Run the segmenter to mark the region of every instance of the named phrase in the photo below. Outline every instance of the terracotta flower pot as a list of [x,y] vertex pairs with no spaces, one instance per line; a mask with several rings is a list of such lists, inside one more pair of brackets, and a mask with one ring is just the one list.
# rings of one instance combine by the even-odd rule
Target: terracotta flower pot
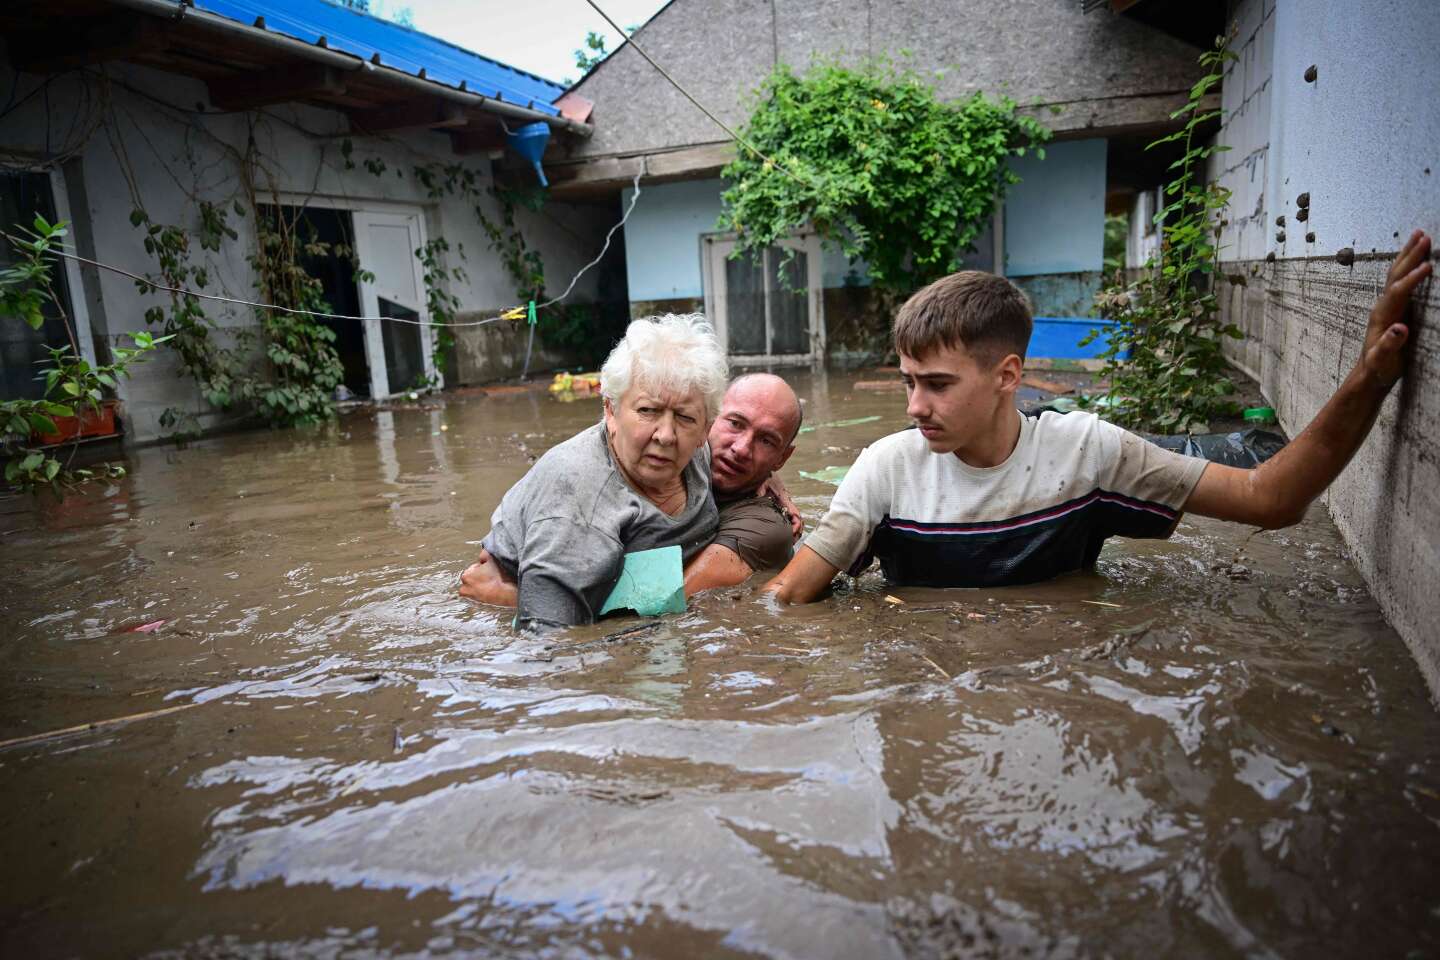
[[36,439],[43,444],[53,444],[84,437],[101,436],[110,436],[116,433],[115,411],[118,400],[103,400],[98,411],[87,406],[82,408],[76,416],[59,416],[51,418],[57,427],[57,433],[36,434]]

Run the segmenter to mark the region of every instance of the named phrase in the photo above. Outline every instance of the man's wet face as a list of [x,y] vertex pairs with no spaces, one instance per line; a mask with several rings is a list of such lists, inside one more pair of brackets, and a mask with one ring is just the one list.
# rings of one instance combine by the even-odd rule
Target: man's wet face
[[783,381],[770,375],[755,375],[738,379],[727,392],[709,434],[712,454],[712,478],[715,491],[721,494],[731,494],[752,489],[781,467],[793,450],[791,443],[797,425],[798,405],[793,392]]

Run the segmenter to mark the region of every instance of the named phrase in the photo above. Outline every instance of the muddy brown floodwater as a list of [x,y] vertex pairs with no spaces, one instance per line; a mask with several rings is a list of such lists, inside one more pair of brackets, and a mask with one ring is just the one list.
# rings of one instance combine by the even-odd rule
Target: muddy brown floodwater
[[[1021,589],[889,592],[874,573],[824,602],[775,614],[752,600],[753,587],[711,593],[649,630],[605,640],[638,620],[614,620],[546,642],[515,636],[505,615],[458,600],[453,590],[501,495],[539,453],[594,421],[600,407],[529,392],[351,414],[319,431],[256,432],[134,453],[129,479],[56,504],[24,498],[1,499],[0,740],[179,705],[175,712],[0,751],[0,954],[6,957],[739,956],[1392,956],[1440,956],[1440,721],[1403,643],[1384,621],[1319,507],[1296,529],[1270,534],[1189,518],[1169,542],[1110,541],[1095,571]],[[899,395],[853,390],[855,375],[799,375],[811,425],[785,475],[813,524],[833,489],[795,473],[850,463],[864,444],[905,424]]]

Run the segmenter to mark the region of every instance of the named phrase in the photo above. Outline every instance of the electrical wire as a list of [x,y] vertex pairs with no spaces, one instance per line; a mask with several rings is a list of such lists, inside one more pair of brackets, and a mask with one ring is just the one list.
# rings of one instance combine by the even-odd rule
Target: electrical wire
[[[324,319],[407,323],[412,325],[451,328],[475,327],[503,320],[521,319],[524,315],[525,307],[516,307],[484,320],[444,323],[400,317],[374,317],[334,314],[259,302],[174,287],[159,283],[121,268],[59,249],[51,248],[48,253],[115,273],[133,280],[142,286],[143,292],[163,291],[178,295],[299,315],[306,315]],[[5,237],[13,242],[29,242],[6,233]]]
[[556,297],[537,305],[536,310],[548,307],[564,299],[571,293],[581,276],[601,261],[608,250],[614,233],[627,222],[637,202],[641,192],[640,180],[648,171],[648,160],[642,156],[641,170],[636,173],[632,183],[633,194],[621,219],[607,233],[600,253],[576,273],[563,293]]
[[617,24],[594,0],[586,0],[587,4],[593,9],[618,33],[666,80],[698,109],[719,126],[736,142],[747,149],[766,164],[775,168],[804,186],[811,186],[805,180],[774,159],[768,156],[741,134],[733,129],[712,112],[666,71],[630,37]]
[[[372,317],[335,314],[290,307],[207,293],[162,284],[118,267],[53,247],[49,252],[58,256],[124,276],[140,284],[144,292],[163,291],[174,294],[230,304],[334,320],[391,322],[450,329],[482,326],[502,320],[519,320],[525,318],[526,306],[516,306],[484,320],[443,323],[402,317]],[[628,220],[635,207],[641,192],[640,180],[647,171],[647,164],[642,159],[642,167],[633,180],[633,194],[623,216],[607,233],[600,253],[575,274],[562,294],[536,305],[536,311],[547,308],[567,298],[582,276],[602,260],[609,248],[614,235]],[[7,233],[5,237],[13,243],[30,242]]]

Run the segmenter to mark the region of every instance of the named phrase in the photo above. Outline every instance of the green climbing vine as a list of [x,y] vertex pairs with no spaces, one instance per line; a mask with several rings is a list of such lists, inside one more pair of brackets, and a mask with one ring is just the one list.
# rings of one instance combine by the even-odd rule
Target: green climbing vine
[[37,371],[44,385],[40,399],[0,399],[0,456],[4,456],[4,482],[20,489],[34,490],[47,486],[60,496],[65,489],[93,479],[123,477],[125,469],[117,464],[104,464],[94,468],[73,468],[56,454],[63,449],[44,442],[48,437],[65,435],[56,421],[62,418],[77,421],[77,432],[87,418],[99,415],[106,391],[115,389],[119,377],[130,375],[127,369],[168,339],[145,332],[131,334],[132,348],[112,346],[110,363],[93,365],[81,357],[75,330],[52,284],[53,250],[68,233],[65,223],[50,224],[38,214],[26,236],[9,239],[19,258],[0,273],[0,318],[14,318],[37,331],[44,327],[46,307],[57,312],[69,341],[67,346],[49,348],[49,362]]
[[[451,251],[451,244],[443,237],[433,237],[415,252],[422,266],[422,277],[426,295],[427,308],[434,336],[432,356],[435,370],[442,376],[449,357],[455,346],[455,339],[451,327],[461,306],[461,300],[447,289],[450,281],[465,282],[469,279],[462,266],[447,267],[446,255]],[[456,243],[454,250],[458,259],[464,262],[465,256],[463,244]],[[433,381],[424,385],[434,386]]]
[[799,228],[809,225],[853,262],[864,259],[873,288],[895,299],[955,269],[986,226],[1009,185],[1019,182],[1006,160],[1040,146],[1050,135],[1037,121],[1017,113],[1013,101],[976,95],[957,103],[942,103],[923,79],[886,61],[872,61],[855,68],[819,61],[801,76],[781,65],[763,83],[743,133],[770,161],[742,148],[722,173],[732,184],[724,193],[720,229],[734,230],[739,239],[737,256],[770,246]]
[[[229,329],[230,343],[222,342],[219,327],[196,296],[174,290],[207,291],[214,278],[201,258],[204,253],[219,254],[225,245],[241,239],[230,218],[252,218],[255,245],[245,256],[253,271],[257,301],[291,309],[331,312],[320,281],[306,271],[302,260],[334,254],[355,259],[346,245],[323,243],[311,235],[299,212],[288,214],[272,188],[268,203],[262,203],[255,181],[272,178],[257,155],[253,130],[245,152],[230,150],[239,172],[239,189],[233,198],[220,203],[191,194],[194,216],[190,224],[156,222],[143,203],[127,158],[117,149],[134,201],[130,224],[142,232],[142,244],[156,269],[136,285],[143,294],[157,293],[160,286],[170,288],[168,304],[152,306],[143,314],[148,325],[161,329],[212,409],[250,414],[273,426],[293,426],[329,419],[335,415],[334,389],[343,381],[343,366],[335,349],[336,331],[312,316],[271,309],[256,309],[256,326]],[[160,416],[160,425],[178,440],[198,434],[201,426],[194,411],[170,407]],[[263,364],[254,363],[257,352],[265,358]]]
[[1237,58],[1228,48],[1229,37],[1221,36],[1198,60],[1206,72],[1191,89],[1187,105],[1172,113],[1172,119],[1187,118],[1182,128],[1151,143],[1147,149],[1178,142],[1184,151],[1170,166],[1174,178],[1163,188],[1167,201],[1153,221],[1163,229],[1159,262],[1152,258],[1136,281],[1126,285],[1122,273],[1095,298],[1098,313],[1116,324],[1102,357],[1107,362],[1100,376],[1110,381],[1113,401],[1103,415],[1127,426],[1166,433],[1206,432],[1212,419],[1235,414],[1234,387],[1222,348],[1224,338],[1241,338],[1241,331],[1221,318],[1214,289],[1223,219],[1231,191],[1203,179],[1204,162],[1212,155],[1229,147],[1196,144],[1197,130],[1221,114],[1205,107],[1206,96],[1220,85],[1226,63]]
[[[145,323],[160,329],[198,385],[205,400],[219,409],[229,408],[240,384],[236,371],[238,364],[232,350],[220,346],[211,335],[215,327],[201,306],[200,300],[192,295],[170,292],[168,306],[152,306],[144,312]],[[131,225],[143,231],[143,248],[155,261],[158,272],[147,281],[136,281],[141,294],[157,293],[157,284],[177,289],[205,289],[209,284],[209,271],[190,262],[192,235],[179,225],[155,223],[144,209],[137,206],[130,214]],[[208,203],[202,204],[200,242],[203,249],[218,251],[223,238],[238,236],[228,223],[224,209]],[[172,409],[161,415],[162,428],[173,429],[182,428],[184,415]],[[244,213],[237,201],[234,209],[238,216]]]
[[[248,383],[248,393],[263,418],[274,424],[304,424],[329,419],[335,415],[334,389],[343,381],[344,367],[334,347],[336,332],[323,321],[308,314],[264,309],[257,310],[274,379]],[[325,243],[307,234],[299,213],[290,216],[277,204],[268,208],[271,215],[257,218],[257,246],[249,261],[256,273],[261,302],[298,310],[333,313],[333,307],[324,298],[321,281],[308,273],[301,264],[301,256],[324,257],[333,252],[345,257],[351,253],[347,247]]]
[[[412,174],[432,199],[455,195],[470,204],[492,250],[497,253],[514,286],[516,299],[522,302],[547,300],[546,273],[542,255],[528,243],[516,217],[520,208],[539,213],[548,198],[545,189],[512,189],[495,185],[483,186],[480,176],[462,164],[436,164],[413,167]],[[537,313],[536,333],[541,342],[590,364],[601,359],[620,336],[629,317],[593,304],[555,304]],[[484,200],[487,196],[498,206],[498,217],[488,214]]]

